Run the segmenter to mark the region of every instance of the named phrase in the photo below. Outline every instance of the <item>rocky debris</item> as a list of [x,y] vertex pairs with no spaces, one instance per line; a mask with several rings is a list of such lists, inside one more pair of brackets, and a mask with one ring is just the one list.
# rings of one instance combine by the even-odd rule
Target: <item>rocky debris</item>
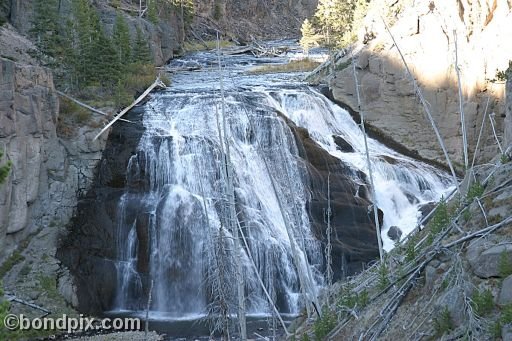
[[[498,131],[503,132],[505,112],[505,85],[501,82],[492,83],[488,80],[495,78],[496,70],[506,70],[512,51],[512,45],[505,43],[512,32],[512,27],[508,24],[512,19],[512,14],[506,1],[488,7],[488,0],[475,5],[466,0],[436,2],[436,11],[429,12],[423,2],[404,6],[402,14],[392,28],[392,32],[423,92],[452,159],[460,164],[463,160],[457,80],[453,64],[454,56],[453,31],[458,31],[459,63],[462,75],[465,114],[469,146],[469,150],[474,150],[488,96],[490,99],[488,113],[494,112]],[[362,44],[357,48],[356,62],[367,123],[380,129],[385,135],[425,158],[445,162],[444,158],[434,133],[425,117],[424,110],[416,96],[412,84],[405,71],[400,57],[380,19],[382,12],[375,10],[365,20],[364,29],[375,33],[376,38],[366,45]],[[337,62],[338,71],[327,79],[336,100],[345,103],[352,108],[357,108],[353,75],[350,65],[350,53]],[[486,123],[479,157],[482,161],[491,159],[498,152],[490,126]],[[489,18],[488,22],[482,21],[480,15]],[[396,1],[388,1],[390,6],[396,5]]]
[[502,305],[506,305],[512,303],[512,275],[511,275],[506,278],[503,281],[500,292],[498,298],[498,304]]
[[402,232],[400,228],[396,226],[391,226],[388,231],[387,234],[390,239],[396,242],[397,241],[399,241],[402,235]]
[[502,244],[496,244],[483,239],[481,240],[477,240],[471,243],[467,251],[467,258],[472,270],[475,275],[482,278],[499,277],[500,275],[500,261],[506,256],[512,264],[512,243]]

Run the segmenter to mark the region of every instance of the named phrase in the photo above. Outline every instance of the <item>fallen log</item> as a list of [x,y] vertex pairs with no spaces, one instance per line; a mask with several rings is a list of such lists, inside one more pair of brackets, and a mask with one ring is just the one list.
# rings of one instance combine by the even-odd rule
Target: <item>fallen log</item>
[[116,115],[94,138],[93,141],[95,140],[111,127],[116,121],[120,120],[123,115],[124,115],[140,102],[153,91],[156,87],[160,87],[165,88],[166,86],[160,79],[160,77],[157,77],[157,78],[153,84],[148,87],[144,93],[140,96],[131,104]]
[[[99,114],[103,116],[109,117],[110,115],[99,110],[80,101],[58,90],[55,91],[61,96],[64,97],[73,102],[95,113]],[[129,123],[133,123],[133,122],[123,119],[122,120]]]
[[48,315],[52,313],[51,311],[45,308],[35,304],[28,302],[24,300],[20,299],[13,295],[6,295],[6,299],[8,300],[6,301],[19,303],[44,312],[45,314],[44,316]]

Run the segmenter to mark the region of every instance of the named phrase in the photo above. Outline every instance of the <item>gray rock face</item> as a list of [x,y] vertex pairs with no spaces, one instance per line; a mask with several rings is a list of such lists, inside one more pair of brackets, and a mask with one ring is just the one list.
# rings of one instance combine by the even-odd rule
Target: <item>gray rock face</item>
[[53,83],[53,77],[49,69],[29,64],[34,62],[28,55],[26,51],[32,48],[30,43],[8,28],[1,28],[0,33],[0,46],[11,46],[11,49],[2,49],[2,55],[13,60],[0,58],[0,147],[5,153],[4,160],[12,161],[12,167],[6,182],[0,188],[0,261],[9,254],[23,238],[38,229],[46,228],[50,225],[66,224],[71,217],[77,201],[77,194],[86,189],[105,144],[105,137],[95,142],[90,142],[94,133],[92,128],[84,126],[77,129],[75,138],[71,140],[62,140],[57,136],[56,129],[58,120],[59,102]]
[[512,147],[512,69],[509,73],[509,78],[506,84],[506,107],[505,128],[505,147]]
[[500,261],[504,254],[507,256],[512,263],[512,244],[497,244],[483,240],[478,240],[471,243],[467,251],[467,258],[472,270],[475,275],[482,278],[499,277],[500,275],[499,267]]
[[[195,2],[197,15],[195,19],[194,28],[197,32],[203,32],[205,27],[202,23],[207,23],[207,27],[211,27],[211,18],[215,18],[215,13],[216,7],[220,10],[221,16],[217,22],[223,31],[234,35],[238,38],[244,40],[250,40],[252,36],[262,38],[278,38],[298,36],[302,22],[305,18],[309,18],[313,15],[319,0],[298,0],[294,1],[286,0],[260,1],[218,0],[204,0]],[[206,32],[211,34],[214,32]]]
[[509,304],[512,303],[512,275],[510,276],[509,276],[503,281],[501,289],[498,298],[498,304],[503,305]]
[[[462,76],[462,87],[467,137],[470,151],[474,149],[488,97],[490,97],[488,113],[494,112],[498,134],[503,133],[505,112],[505,84],[487,81],[494,77],[497,70],[506,70],[512,51],[512,46],[504,43],[512,32],[512,27],[507,23],[512,18],[507,3],[501,3],[493,9],[487,0],[472,4],[466,0],[456,1],[436,1],[436,10],[443,15],[426,13],[424,3],[417,3],[406,10],[393,27],[394,36],[431,109],[432,114],[452,160],[463,163],[461,128],[457,78],[453,65],[455,56],[453,30],[459,32],[458,42],[459,64]],[[400,57],[380,19],[381,13],[370,14],[363,25],[367,31],[375,33],[376,38],[366,45],[362,45],[356,61],[363,106],[368,123],[379,129],[388,137],[414,151],[424,158],[446,162],[442,151],[421,104],[416,95],[411,81],[406,72]],[[358,108],[352,69],[349,65],[350,54],[338,62],[338,71],[328,79],[334,98],[353,108]],[[481,162],[495,156],[499,152],[487,119],[479,156]],[[486,16],[491,21],[485,23]]]

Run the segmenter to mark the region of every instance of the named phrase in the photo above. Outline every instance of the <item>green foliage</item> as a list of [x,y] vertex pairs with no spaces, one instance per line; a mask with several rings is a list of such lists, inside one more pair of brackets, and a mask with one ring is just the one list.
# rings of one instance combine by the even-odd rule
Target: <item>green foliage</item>
[[214,9],[213,18],[218,21],[219,20],[222,18],[222,8],[220,3],[219,0],[215,0]]
[[315,339],[319,341],[323,340],[328,333],[333,330],[337,323],[337,319],[336,314],[334,311],[327,309],[329,308],[324,308],[322,314],[321,318],[317,319],[314,324],[313,328]]
[[141,30],[138,26],[136,32],[136,37],[133,48],[132,59],[132,63],[143,63],[141,64],[149,63],[151,58],[150,52],[147,39],[143,35]]
[[508,324],[512,323],[512,303],[505,305],[502,309],[500,319],[501,324],[505,325]]
[[468,222],[471,219],[472,215],[470,210],[468,209],[467,209],[462,213],[462,217],[464,222]]
[[405,252],[405,259],[407,262],[411,262],[412,261],[416,258],[417,254],[416,245],[417,241],[415,237],[412,237],[412,238],[408,240],[405,247],[406,247]]
[[302,336],[301,341],[310,341],[309,335],[306,333],[305,332]]
[[442,198],[438,205],[438,206],[433,216],[428,224],[430,231],[428,238],[429,245],[433,242],[435,236],[445,229],[450,224],[451,218],[449,211],[448,206],[444,198]]
[[0,340],[9,340],[10,337],[12,337],[12,332],[8,330],[4,327],[3,321],[9,310],[9,303],[3,299],[4,291],[3,293],[2,284],[0,281]]
[[510,62],[509,60],[509,65],[507,70],[501,71],[497,70],[496,76],[495,80],[502,81],[507,81],[512,73],[512,59]]
[[311,23],[308,19],[305,19],[301,27],[301,35],[300,44],[304,51],[306,55],[309,55],[309,50],[310,48],[318,45],[318,40],[319,42],[320,37],[316,34],[312,24]]
[[491,291],[489,289],[482,291],[477,291],[472,295],[471,300],[471,305],[477,315],[481,317],[485,316],[492,312],[494,308],[494,298]]
[[497,339],[501,338],[502,326],[499,320],[496,320],[498,321],[494,321],[489,327],[489,330],[488,330],[490,334],[493,339]]
[[453,323],[450,312],[447,307],[443,307],[445,308],[433,319],[434,327],[435,332],[437,336],[440,336],[453,329]]
[[17,264],[24,260],[25,258],[20,252],[16,251],[12,253],[10,257],[9,257],[4,261],[0,267],[0,278],[3,278],[7,272],[8,272]]
[[117,57],[120,64],[124,64],[128,63],[131,59],[132,54],[129,29],[125,19],[123,15],[118,13],[116,19],[113,31],[113,35],[112,39],[114,48],[115,48]]
[[360,293],[354,293],[350,290],[348,290],[348,294],[342,295],[337,304],[337,308],[340,309],[346,308],[351,309],[359,308],[359,309],[363,308],[368,304],[369,300],[369,296],[368,291],[364,290]]
[[[8,175],[12,165],[12,162],[9,160],[6,164],[2,166],[0,164],[0,184],[4,183],[7,178]],[[3,152],[1,149],[0,151],[0,160],[1,160],[3,156]]]
[[362,23],[363,18],[367,11],[368,0],[320,0],[314,18],[314,25],[323,32],[323,41],[325,45],[343,47],[355,41],[357,31]]
[[159,19],[158,18],[158,12],[157,1],[155,0],[148,0],[148,9],[147,14],[148,18],[152,23],[157,24],[158,24]]
[[480,182],[476,181],[477,182],[472,183],[468,190],[466,197],[467,201],[471,201],[475,198],[480,198],[484,192],[484,187]]
[[389,278],[389,270],[386,264],[381,264],[378,271],[378,286],[379,290],[383,290],[388,287],[390,283]]
[[32,23],[32,27],[29,32],[31,36],[35,39],[36,44],[43,53],[51,57],[56,57],[62,53],[60,46],[62,42],[59,32],[59,15],[58,10],[59,4],[58,0],[36,0],[34,4],[34,17]]
[[498,270],[500,277],[504,278],[509,276],[512,275],[512,262],[510,259],[510,257],[507,252],[503,251],[500,255],[500,257],[498,265]]
[[501,164],[505,164],[509,162],[510,160],[508,156],[505,153],[501,155],[500,160]]
[[10,10],[10,1],[8,0],[0,0],[0,27],[7,22],[8,14]]

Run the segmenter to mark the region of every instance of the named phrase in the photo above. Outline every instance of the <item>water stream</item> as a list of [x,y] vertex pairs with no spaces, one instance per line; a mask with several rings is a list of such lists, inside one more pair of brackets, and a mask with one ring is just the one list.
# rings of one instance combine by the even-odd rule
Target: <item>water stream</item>
[[[230,274],[233,245],[225,202],[225,185],[222,180],[222,151],[218,128],[225,119],[233,168],[237,218],[248,242],[248,252],[244,252],[242,262],[247,298],[247,313],[254,317],[271,315],[272,310],[259,285],[249,255],[253,258],[259,273],[280,312],[292,316],[297,314],[304,304],[291,243],[300,251],[300,265],[309,276],[315,290],[325,284],[323,248],[312,231],[307,205],[310,195],[306,184],[308,175],[292,132],[283,115],[299,127],[307,129],[311,138],[326,151],[350,167],[355,172],[367,172],[362,132],[349,114],[302,81],[303,73],[254,75],[247,71],[257,64],[284,62],[294,54],[293,49],[286,58],[256,58],[248,55],[223,57],[223,78],[225,89],[225,118],[219,88],[220,81],[215,52],[200,52],[172,62],[174,66],[194,63],[202,66],[200,71],[181,72],[175,75],[169,88],[154,95],[145,106],[144,125],[146,129],[138,147],[138,153],[129,160],[127,186],[118,207],[117,250],[117,295],[113,311],[144,315],[148,284],[153,282],[150,316],[153,320],[175,321],[200,319],[213,306],[213,269],[217,269],[216,250],[220,237],[227,251],[226,269]],[[438,200],[449,191],[450,179],[444,172],[395,152],[373,139],[369,139],[369,148],[374,171],[378,207],[384,212],[383,240],[386,251],[393,247],[393,242],[386,236],[390,226],[398,226],[406,234],[416,227],[422,205]],[[342,138],[354,148],[352,152],[342,152],[335,142],[336,135]],[[134,218],[127,209],[134,200],[146,213]],[[289,219],[294,229],[290,239],[283,219]],[[234,278],[227,277],[227,290],[232,290]]]

